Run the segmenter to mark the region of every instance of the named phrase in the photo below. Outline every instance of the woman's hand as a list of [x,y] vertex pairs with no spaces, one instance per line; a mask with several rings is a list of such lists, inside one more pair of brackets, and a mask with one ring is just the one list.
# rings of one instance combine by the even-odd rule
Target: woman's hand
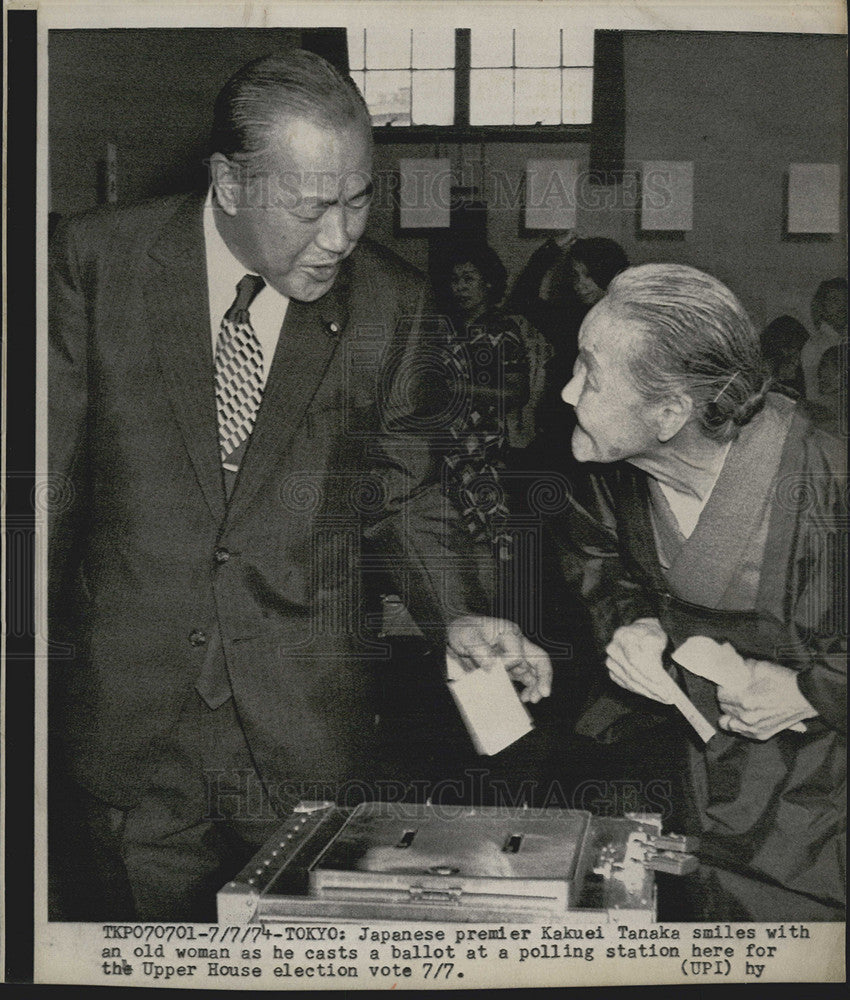
[[723,714],[718,722],[720,727],[730,732],[753,739],[763,741],[786,729],[805,731],[803,720],[814,717],[818,714],[800,691],[796,681],[796,671],[771,662],[746,659],[741,684],[733,687],[719,687],[716,695]]
[[611,679],[621,687],[662,703],[671,704],[671,684],[675,683],[664,668],[662,656],[669,640],[657,618],[644,618],[617,629],[606,649],[607,658],[606,665]]

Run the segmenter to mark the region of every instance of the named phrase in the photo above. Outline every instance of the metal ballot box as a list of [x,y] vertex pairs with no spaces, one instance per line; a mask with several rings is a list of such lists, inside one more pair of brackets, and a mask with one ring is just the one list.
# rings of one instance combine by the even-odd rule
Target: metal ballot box
[[650,922],[656,917],[655,869],[684,874],[696,866],[690,838],[661,835],[661,818],[654,814],[627,814],[623,818],[600,817],[578,810],[364,803],[353,808],[337,807],[333,802],[300,802],[290,817],[243,870],[218,893],[218,920],[226,924],[323,918],[358,919],[525,922],[569,916],[571,920],[617,919]]

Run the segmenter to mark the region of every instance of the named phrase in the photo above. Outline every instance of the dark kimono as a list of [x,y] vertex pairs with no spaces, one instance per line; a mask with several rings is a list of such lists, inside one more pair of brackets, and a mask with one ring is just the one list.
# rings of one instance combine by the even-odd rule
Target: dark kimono
[[[771,394],[767,405],[732,445],[719,478],[691,536],[685,539],[652,479],[626,463],[600,471],[578,487],[571,508],[555,528],[564,574],[581,592],[592,617],[598,642],[605,645],[617,627],[641,617],[657,617],[670,639],[668,654],[692,634],[730,642],[743,657],[777,663],[797,671],[798,687],[819,715],[806,723],[806,733],[784,731],[762,742],[719,731],[706,746],[688,734],[687,775],[689,830],[701,838],[701,871],[680,888],[693,898],[688,919],[842,920],[845,896],[846,614],[847,483],[843,444],[813,427],[793,401]],[[605,741],[650,722],[687,727],[672,710],[617,688],[608,680],[578,723],[579,732]],[[678,667],[678,681],[705,716],[716,725],[720,713],[713,684]]]

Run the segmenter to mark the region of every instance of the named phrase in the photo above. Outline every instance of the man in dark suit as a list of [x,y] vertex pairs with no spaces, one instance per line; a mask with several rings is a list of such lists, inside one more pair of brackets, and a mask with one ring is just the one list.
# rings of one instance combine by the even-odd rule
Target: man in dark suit
[[54,661],[51,677],[51,730],[58,735],[56,772],[64,768],[92,848],[93,902],[74,918],[212,919],[214,892],[268,835],[270,826],[302,796],[335,798],[348,780],[367,776],[375,709],[368,663],[376,651],[362,615],[369,558],[392,570],[424,632],[479,667],[509,669],[532,702],[549,693],[550,663],[513,625],[480,616],[488,607],[457,517],[441,498],[430,441],[441,417],[421,388],[427,370],[429,294],[419,273],[362,237],[371,198],[371,124],[357,89],[316,55],[295,51],[247,65],[228,82],[217,100],[208,197],[159,199],[117,211],[89,213],[60,227],[51,247],[49,464],[60,488],[51,513],[51,638],[68,640],[74,658]]

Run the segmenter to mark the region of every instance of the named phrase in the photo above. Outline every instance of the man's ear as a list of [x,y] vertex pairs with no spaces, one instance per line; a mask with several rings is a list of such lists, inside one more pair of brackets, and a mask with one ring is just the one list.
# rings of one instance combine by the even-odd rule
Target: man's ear
[[209,160],[209,164],[212,184],[219,207],[229,216],[235,216],[243,195],[243,187],[242,178],[243,168],[239,163],[234,163],[221,153],[213,153]]
[[669,441],[680,431],[691,418],[693,411],[693,401],[686,395],[681,394],[671,397],[664,401],[658,408],[656,416],[657,438],[662,443]]

